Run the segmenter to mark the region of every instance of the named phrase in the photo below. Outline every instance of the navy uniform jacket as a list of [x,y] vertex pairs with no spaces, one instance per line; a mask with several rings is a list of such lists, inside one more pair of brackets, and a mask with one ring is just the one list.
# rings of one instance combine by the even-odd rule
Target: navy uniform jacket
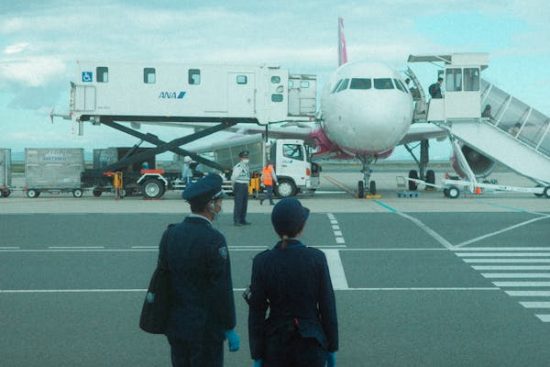
[[[317,249],[307,247],[297,240],[289,240],[288,247],[283,249],[277,244],[274,249],[265,251],[257,255],[253,260],[253,264],[249,303],[249,318],[248,322],[251,357],[255,359],[263,358],[267,336],[275,334],[282,330],[296,319],[297,328],[302,337],[309,337],[317,339],[326,350],[332,352],[338,350],[338,332],[335,299],[326,258],[323,252]],[[269,318],[265,320],[266,309],[270,308]]]
[[225,238],[220,232],[213,228],[210,222],[204,218],[190,216],[168,230],[166,256],[172,282],[173,303],[166,333],[167,337],[173,337],[188,341],[220,341],[224,339],[224,331],[235,328],[236,320],[229,256]]

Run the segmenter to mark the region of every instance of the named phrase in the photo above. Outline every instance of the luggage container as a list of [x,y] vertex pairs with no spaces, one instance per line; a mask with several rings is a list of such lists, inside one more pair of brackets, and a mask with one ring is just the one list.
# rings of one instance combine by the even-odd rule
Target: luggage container
[[0,197],[8,197],[11,192],[11,149],[0,149]]
[[48,192],[52,193],[61,192],[72,192],[74,197],[82,197],[83,193],[81,182],[81,172],[84,171],[84,150],[81,148],[25,148],[25,185],[24,190],[28,198],[35,198],[39,196],[41,192]]

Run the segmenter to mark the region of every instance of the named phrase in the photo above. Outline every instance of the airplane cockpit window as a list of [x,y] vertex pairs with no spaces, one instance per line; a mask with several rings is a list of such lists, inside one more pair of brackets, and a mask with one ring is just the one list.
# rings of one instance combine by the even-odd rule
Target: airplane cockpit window
[[335,85],[332,91],[331,92],[331,93],[335,93],[338,89],[343,80],[344,79],[342,79],[338,81]]
[[478,68],[464,68],[464,91],[479,91],[480,89],[480,72]]
[[447,92],[460,91],[462,91],[462,69],[460,68],[448,68],[447,70],[446,68],[446,73],[445,88]]
[[377,89],[394,89],[394,86],[392,82],[391,78],[375,78],[374,81],[374,88]]
[[372,83],[370,78],[353,78],[351,81],[350,85],[350,89],[359,89],[366,90],[371,88],[372,87]]
[[293,144],[284,144],[283,147],[283,155],[284,157],[303,161],[304,159],[304,154],[301,145]]
[[397,89],[405,93],[407,93],[406,88],[402,85],[400,81],[396,79],[393,79],[394,82],[396,87],[397,87]]
[[348,88],[349,80],[349,79],[345,78],[340,84],[336,92],[340,92]]

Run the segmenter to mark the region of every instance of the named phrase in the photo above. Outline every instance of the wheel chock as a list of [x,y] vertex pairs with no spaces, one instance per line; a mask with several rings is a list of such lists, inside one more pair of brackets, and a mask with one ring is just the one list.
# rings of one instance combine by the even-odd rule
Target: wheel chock
[[400,198],[415,198],[419,197],[419,193],[416,191],[405,191],[401,192],[398,192],[397,195]]

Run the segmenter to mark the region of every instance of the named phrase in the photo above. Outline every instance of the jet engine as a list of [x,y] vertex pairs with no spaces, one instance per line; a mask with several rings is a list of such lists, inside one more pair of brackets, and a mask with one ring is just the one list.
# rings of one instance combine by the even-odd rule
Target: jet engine
[[[467,161],[472,171],[477,178],[484,178],[488,176],[493,170],[495,166],[495,161],[467,145],[462,145],[461,150]],[[460,165],[458,160],[455,154],[451,158],[451,163],[452,167],[458,175],[462,178],[468,177]]]

